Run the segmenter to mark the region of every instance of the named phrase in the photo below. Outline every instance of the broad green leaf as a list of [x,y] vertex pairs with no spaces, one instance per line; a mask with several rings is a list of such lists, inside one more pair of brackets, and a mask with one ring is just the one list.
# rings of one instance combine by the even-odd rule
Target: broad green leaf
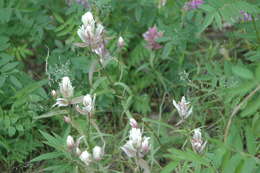
[[5,72],[9,71],[15,68],[19,63],[20,62],[11,62],[13,63],[9,63],[4,66],[0,69],[0,71],[4,73]]
[[256,168],[256,164],[255,159],[251,158],[245,158],[241,171],[241,173],[253,173]]
[[168,42],[164,47],[162,55],[162,59],[166,59],[170,54],[172,50],[173,46],[172,42]]
[[254,75],[248,68],[240,66],[233,66],[232,68],[232,72],[236,75],[242,78],[247,79],[253,79],[254,77]]
[[240,114],[241,117],[248,117],[254,115],[257,111],[258,110],[260,109],[260,96],[259,96],[256,98],[251,100],[246,107]]
[[242,158],[240,154],[235,154],[235,155],[231,157],[226,165],[226,166],[223,171],[223,173],[228,173],[235,172],[236,168],[238,167],[242,160]]

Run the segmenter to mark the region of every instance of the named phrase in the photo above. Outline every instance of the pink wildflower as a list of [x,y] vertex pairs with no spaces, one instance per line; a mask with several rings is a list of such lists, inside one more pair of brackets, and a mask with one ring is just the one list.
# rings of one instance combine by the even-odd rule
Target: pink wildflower
[[242,10],[241,9],[240,14],[244,15],[243,16],[242,20],[245,21],[252,21],[252,17],[251,14],[248,13]]
[[143,34],[144,39],[146,40],[148,44],[147,47],[153,50],[156,50],[161,48],[162,46],[158,43],[156,42],[156,38],[157,39],[163,36],[163,32],[160,32],[158,31],[156,26],[153,27],[148,29],[148,31]]
[[185,3],[184,7],[183,8],[183,9],[188,11],[189,10],[200,8],[198,7],[204,3],[204,1],[202,0],[192,0],[190,1]]

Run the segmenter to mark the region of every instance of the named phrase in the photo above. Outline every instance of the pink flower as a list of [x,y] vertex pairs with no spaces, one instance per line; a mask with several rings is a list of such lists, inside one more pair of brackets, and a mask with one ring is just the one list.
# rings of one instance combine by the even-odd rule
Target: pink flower
[[242,10],[241,9],[240,14],[244,15],[243,16],[242,20],[245,21],[252,21],[252,17],[251,14],[248,13]]
[[200,8],[198,7],[204,3],[204,1],[202,0],[192,0],[190,1],[185,3],[184,7],[183,8],[183,9],[188,11],[189,10]]
[[147,47],[153,50],[156,50],[161,48],[162,46],[158,43],[156,42],[156,38],[157,39],[163,36],[163,32],[160,32],[158,31],[156,26],[153,27],[148,29],[148,31],[143,34],[144,39],[146,40],[148,44]]

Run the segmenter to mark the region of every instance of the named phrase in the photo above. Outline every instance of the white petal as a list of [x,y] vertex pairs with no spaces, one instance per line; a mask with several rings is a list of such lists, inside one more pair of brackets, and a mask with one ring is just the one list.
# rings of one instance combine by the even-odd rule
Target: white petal
[[97,146],[96,145],[93,149],[93,158],[98,161],[99,160],[101,160],[103,156],[103,149],[101,147]]
[[179,113],[180,111],[180,107],[179,106],[173,98],[173,104],[177,110]]
[[85,25],[83,26],[92,25],[95,23],[93,16],[91,12],[86,12],[82,17],[82,23]]
[[80,156],[80,160],[83,161],[86,165],[90,165],[88,164],[90,163],[92,159],[91,158],[91,154],[87,151],[86,150],[82,152]]
[[82,26],[78,29],[77,33],[80,38],[83,42],[88,42],[85,35],[85,31],[84,26]]
[[133,145],[132,141],[129,141],[122,147],[121,148],[125,153],[127,156],[131,158],[131,157],[135,157],[136,155],[136,150],[133,146]]

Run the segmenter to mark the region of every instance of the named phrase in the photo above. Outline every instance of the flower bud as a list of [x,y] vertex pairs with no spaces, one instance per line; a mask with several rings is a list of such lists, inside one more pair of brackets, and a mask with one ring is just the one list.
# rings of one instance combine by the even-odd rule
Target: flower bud
[[141,150],[143,153],[147,153],[149,150],[150,149],[149,142],[150,137],[144,137],[144,139],[141,146]]
[[116,45],[120,48],[124,47],[125,45],[124,39],[120,36],[118,39],[118,44]]
[[57,94],[55,90],[52,90],[51,93],[52,97],[56,98],[57,96]]
[[86,150],[82,152],[79,157],[81,161],[82,161],[87,165],[89,165],[92,160],[91,158],[91,154],[87,151]]
[[133,128],[138,128],[138,124],[134,118],[130,118],[130,126]]
[[97,161],[101,160],[103,156],[104,155],[103,150],[101,147],[97,146],[96,145],[93,149],[93,158]]
[[73,137],[69,135],[67,138],[67,142],[66,140],[67,144],[67,146],[69,150],[72,150],[74,147],[74,143],[75,145]]
[[69,124],[70,122],[71,124],[71,119],[67,116],[65,116],[63,117],[65,122]]

